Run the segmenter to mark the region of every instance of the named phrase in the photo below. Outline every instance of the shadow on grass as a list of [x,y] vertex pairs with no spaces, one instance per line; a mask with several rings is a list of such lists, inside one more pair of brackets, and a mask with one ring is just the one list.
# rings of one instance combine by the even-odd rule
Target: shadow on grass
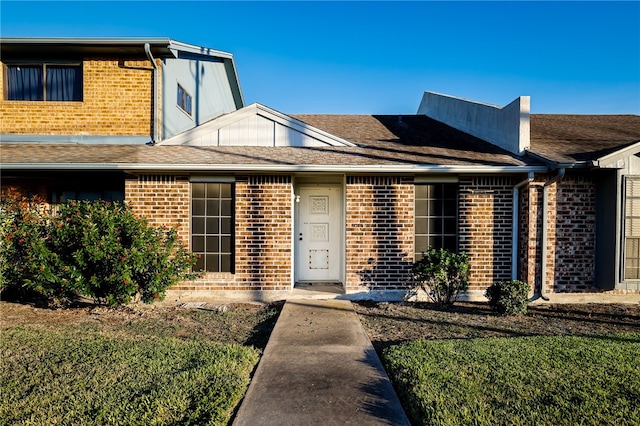
[[638,310],[636,306],[612,305],[529,305],[527,315],[514,317],[497,315],[486,303],[470,302],[460,302],[454,306],[441,307],[432,303],[418,302],[383,303],[369,301],[355,302],[357,310],[375,348],[378,353],[390,346],[417,339],[462,339],[492,337],[519,337],[541,335],[602,335],[611,333],[640,331],[640,316],[635,314]]
[[245,346],[253,346],[263,351],[266,346],[277,321],[284,305],[285,301],[277,301],[268,305],[263,312],[261,321],[252,329],[250,334],[244,343]]

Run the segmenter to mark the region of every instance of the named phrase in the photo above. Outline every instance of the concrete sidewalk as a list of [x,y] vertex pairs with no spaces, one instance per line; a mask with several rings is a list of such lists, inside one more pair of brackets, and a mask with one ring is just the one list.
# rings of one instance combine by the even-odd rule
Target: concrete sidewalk
[[234,425],[306,425],[323,424],[410,425],[388,378],[350,302],[343,300],[288,300],[283,308],[244,400],[234,421]]

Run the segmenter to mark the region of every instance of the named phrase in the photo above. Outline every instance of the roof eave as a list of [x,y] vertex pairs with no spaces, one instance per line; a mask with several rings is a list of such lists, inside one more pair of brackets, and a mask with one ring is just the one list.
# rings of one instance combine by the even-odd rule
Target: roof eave
[[451,165],[315,165],[292,165],[258,164],[194,164],[120,163],[6,163],[1,165],[1,170],[50,171],[64,170],[69,171],[91,170],[96,171],[151,171],[174,172],[304,172],[363,173],[430,173],[477,174],[544,172],[549,170],[546,166],[473,166]]

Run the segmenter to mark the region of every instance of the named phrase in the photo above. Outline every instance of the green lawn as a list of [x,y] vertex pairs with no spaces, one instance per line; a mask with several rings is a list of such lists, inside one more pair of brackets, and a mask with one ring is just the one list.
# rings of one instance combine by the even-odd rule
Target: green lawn
[[640,425],[640,332],[602,336],[561,336],[415,341],[387,348],[383,354],[383,363],[414,425]]
[[2,330],[0,385],[0,424],[135,425],[190,424],[196,425],[213,424],[226,425],[234,409],[246,391],[252,371],[258,360],[261,350],[236,344],[224,344],[203,340],[184,340],[173,337],[128,338],[124,336],[110,336],[99,332],[12,327]]

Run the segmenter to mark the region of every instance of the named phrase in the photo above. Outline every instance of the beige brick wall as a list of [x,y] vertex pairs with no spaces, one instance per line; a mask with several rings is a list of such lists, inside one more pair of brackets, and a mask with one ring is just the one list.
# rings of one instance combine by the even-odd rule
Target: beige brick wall
[[[147,60],[123,61],[116,58],[92,58],[83,61],[83,100],[79,102],[13,101],[5,100],[4,69],[0,76],[3,80],[0,84],[0,134],[73,135],[87,135],[142,136],[151,135],[153,110],[152,97],[153,92],[151,63]],[[157,81],[161,81],[161,67]],[[159,67],[162,61],[157,60]]]
[[414,231],[414,191],[412,178],[384,177],[348,176],[346,187],[346,287],[348,291],[387,290],[406,289],[406,283],[409,277],[408,272],[413,259]]

